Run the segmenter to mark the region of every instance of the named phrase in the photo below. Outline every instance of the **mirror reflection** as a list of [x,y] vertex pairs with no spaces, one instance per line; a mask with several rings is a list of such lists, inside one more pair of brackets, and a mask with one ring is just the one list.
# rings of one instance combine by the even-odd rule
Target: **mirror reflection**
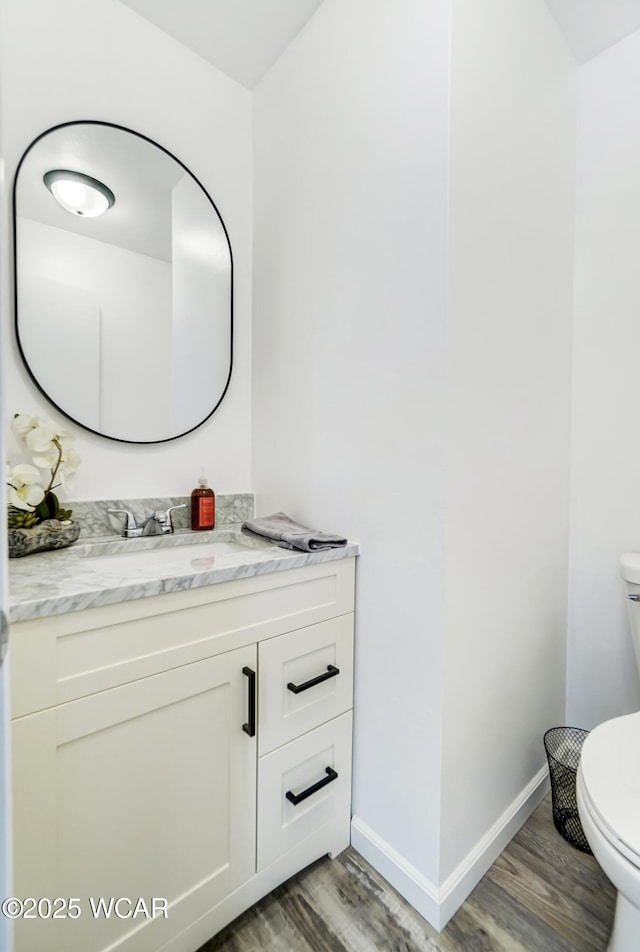
[[145,137],[121,127],[96,121],[61,125],[41,135],[25,153],[16,173],[14,204],[16,327],[21,354],[36,385],[59,410],[81,426],[111,439],[148,444],[173,439],[197,427],[210,416],[222,400],[230,379],[232,352],[232,256],[227,232],[215,205],[200,183],[178,159]]

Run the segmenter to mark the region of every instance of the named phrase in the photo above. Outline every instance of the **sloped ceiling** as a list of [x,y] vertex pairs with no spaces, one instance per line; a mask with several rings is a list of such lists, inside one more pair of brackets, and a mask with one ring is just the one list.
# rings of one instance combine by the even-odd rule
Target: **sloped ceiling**
[[547,3],[579,64],[584,63],[640,28],[640,0],[547,0]]
[[[324,0],[119,0],[124,4],[188,47],[247,88],[252,89],[318,8]],[[582,64],[640,28],[640,0],[546,0],[549,7],[578,63]]]
[[120,0],[127,6],[137,12],[247,88],[252,89],[324,0]]

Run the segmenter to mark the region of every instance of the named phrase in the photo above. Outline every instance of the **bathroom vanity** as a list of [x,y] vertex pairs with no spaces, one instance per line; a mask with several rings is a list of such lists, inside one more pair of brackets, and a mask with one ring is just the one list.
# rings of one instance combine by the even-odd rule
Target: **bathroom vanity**
[[[11,638],[15,896],[64,900],[47,917],[16,920],[16,952],[192,952],[255,901],[314,859],[344,850],[350,838],[353,631],[355,546],[314,553],[289,552],[268,544],[243,551],[241,542],[205,556],[202,545],[176,548],[176,561],[150,553],[130,560],[123,542],[114,556],[70,550],[30,558],[47,559],[50,571],[42,599],[16,600]],[[93,912],[99,899],[122,899],[109,915]],[[55,574],[63,585],[77,588],[76,598],[56,591]]]
[[[174,534],[169,512],[191,500],[145,500],[140,514],[123,500],[71,504],[75,520],[92,539],[67,549],[13,559],[10,568],[11,675],[15,897],[26,902],[15,920],[17,952],[193,952],[252,903],[313,860],[345,849],[350,837],[354,569],[357,545],[303,554],[245,537],[238,528],[254,510],[241,515],[244,494],[227,500],[236,530]],[[40,134],[26,149],[16,169],[13,210],[16,343],[33,384],[69,419],[94,434],[130,444],[159,444],[190,433],[211,417],[228,391],[233,355],[233,262],[229,235],[213,199],[181,160],[146,136],[110,122],[65,122]],[[115,532],[107,514],[125,511],[129,533],[158,524],[170,534],[166,539],[101,537],[92,528]],[[121,348],[125,336],[129,352],[145,354],[133,374],[122,373]],[[74,338],[74,372],[68,373],[68,339]],[[60,191],[64,183],[80,187],[80,196]],[[217,525],[227,503],[216,497]]]

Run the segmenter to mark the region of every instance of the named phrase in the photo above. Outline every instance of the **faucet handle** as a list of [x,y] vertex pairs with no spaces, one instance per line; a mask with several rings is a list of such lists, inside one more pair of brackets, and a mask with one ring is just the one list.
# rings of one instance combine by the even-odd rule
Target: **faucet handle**
[[170,513],[178,509],[186,508],[186,504],[181,504],[173,506],[172,506],[167,509],[165,513],[167,517],[170,517]]
[[[166,510],[156,510],[142,523],[141,530],[146,530],[146,526],[152,526],[154,523],[158,525],[163,534],[169,534],[174,532],[171,514],[175,509],[185,508],[187,504],[182,504],[170,507]],[[148,534],[152,534],[150,529]]]
[[107,513],[120,513],[126,515],[126,525],[122,533],[123,537],[128,538],[136,537],[142,535],[142,528],[138,528],[136,524],[135,518],[132,512],[126,509],[107,508]]
[[[166,524],[170,527],[169,531],[173,531],[173,525],[171,513],[178,509],[186,508],[186,504],[181,504],[179,505],[171,506],[163,513]],[[159,513],[156,515],[160,515]]]

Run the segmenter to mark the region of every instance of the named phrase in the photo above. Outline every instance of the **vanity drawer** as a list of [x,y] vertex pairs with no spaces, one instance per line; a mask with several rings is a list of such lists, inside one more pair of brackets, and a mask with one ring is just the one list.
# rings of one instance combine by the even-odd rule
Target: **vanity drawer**
[[354,611],[354,558],[323,563],[114,604],[14,623],[11,636],[13,717],[17,717],[64,703],[250,644],[313,625],[335,615]]
[[261,642],[258,650],[259,690],[258,747],[259,755],[263,755],[287,743],[294,738],[313,729],[350,709],[353,702],[353,648],[354,616],[350,613]]
[[258,825],[257,870],[263,870],[284,854],[321,830],[326,843],[339,844],[336,850],[348,846],[350,833],[352,715],[350,711],[258,760]]

